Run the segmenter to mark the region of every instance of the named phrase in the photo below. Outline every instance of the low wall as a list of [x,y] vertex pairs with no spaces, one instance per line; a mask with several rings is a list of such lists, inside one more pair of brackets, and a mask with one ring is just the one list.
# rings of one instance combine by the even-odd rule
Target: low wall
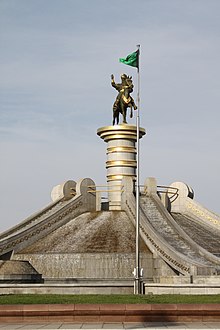
[[208,322],[220,321],[220,304],[70,304],[66,305],[60,304],[46,304],[44,305],[0,305],[0,322],[10,323],[17,322],[21,323],[34,322],[88,322],[161,322]]
[[[0,283],[0,290],[1,294],[133,294],[134,290],[134,283],[133,279],[121,280],[111,280],[83,279],[76,279],[75,281],[72,279],[67,279],[65,283],[61,281],[53,282],[47,281],[43,284],[20,284]],[[175,294],[201,295],[216,294],[220,294],[220,285],[207,285],[185,284],[175,284],[177,285],[145,283],[144,286],[144,291],[146,295]]]
[[134,290],[134,285],[133,280],[109,280],[102,281],[94,280],[82,280],[76,279],[75,283],[67,284],[58,283],[50,284],[0,284],[0,290],[1,294],[133,294]]
[[159,284],[146,284],[144,285],[145,289],[145,294],[153,294],[157,295],[164,294],[185,294],[194,295],[196,294],[201,295],[216,294],[220,294],[220,284],[212,284],[214,285],[208,284],[161,284],[157,283]]

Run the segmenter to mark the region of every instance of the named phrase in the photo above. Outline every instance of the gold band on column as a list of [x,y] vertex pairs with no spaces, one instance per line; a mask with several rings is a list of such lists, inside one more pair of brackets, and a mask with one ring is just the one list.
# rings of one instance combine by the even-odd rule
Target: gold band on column
[[127,146],[118,146],[114,147],[108,147],[107,149],[107,153],[122,152],[128,153],[132,153],[136,154],[136,148]]
[[107,180],[108,182],[113,181],[121,181],[123,177],[132,177],[135,181],[136,176],[135,178],[135,175],[123,174],[114,175],[116,174],[112,175],[107,175]]
[[110,161],[106,161],[106,168],[113,167],[123,166],[124,167],[132,167],[136,168],[137,164],[136,160],[108,160]]

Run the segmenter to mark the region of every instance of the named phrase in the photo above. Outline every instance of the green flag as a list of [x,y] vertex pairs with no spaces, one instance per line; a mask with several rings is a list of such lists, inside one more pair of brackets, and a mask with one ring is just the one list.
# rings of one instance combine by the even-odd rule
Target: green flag
[[134,67],[139,68],[139,50],[136,51],[130,54],[125,58],[119,58],[119,62],[121,62],[127,65]]

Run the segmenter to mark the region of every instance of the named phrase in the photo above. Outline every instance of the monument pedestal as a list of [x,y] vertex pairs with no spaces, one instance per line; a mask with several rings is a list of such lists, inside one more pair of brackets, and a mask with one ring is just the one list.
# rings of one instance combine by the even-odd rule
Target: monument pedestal
[[[131,177],[135,182],[136,178],[136,170],[137,166],[136,155],[137,127],[133,125],[121,124],[123,125],[108,126],[102,127],[97,130],[97,134],[107,143],[107,159],[106,164],[107,174],[108,192],[109,210],[121,210],[121,192],[123,188],[121,184],[123,177]],[[144,128],[139,128],[139,137],[142,138],[142,136],[146,134]]]

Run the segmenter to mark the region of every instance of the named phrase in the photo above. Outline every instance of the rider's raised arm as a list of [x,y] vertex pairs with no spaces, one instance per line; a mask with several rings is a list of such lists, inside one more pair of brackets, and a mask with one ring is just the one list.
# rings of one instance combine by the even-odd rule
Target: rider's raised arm
[[112,73],[111,78],[111,83],[112,87],[113,87],[118,91],[120,91],[121,87],[121,84],[116,84],[114,80],[114,76]]
[[111,85],[115,88],[116,88],[116,84],[114,80],[114,75],[112,73],[111,78]]

